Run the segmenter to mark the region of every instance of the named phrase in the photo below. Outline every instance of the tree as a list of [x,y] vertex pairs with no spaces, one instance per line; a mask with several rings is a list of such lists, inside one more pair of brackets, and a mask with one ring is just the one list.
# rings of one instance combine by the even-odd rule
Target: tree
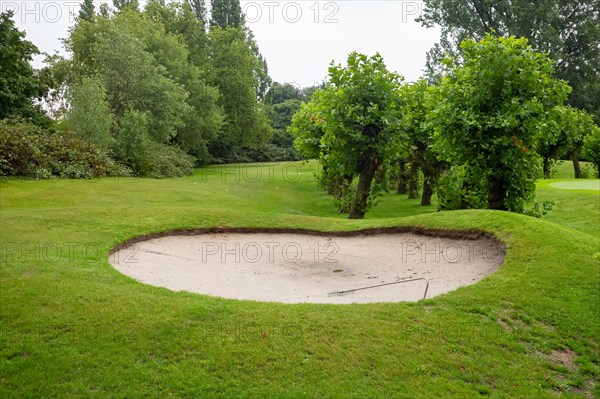
[[429,122],[433,128],[437,148],[442,158],[454,165],[466,165],[471,181],[475,182],[484,179],[487,183],[487,208],[520,212],[525,202],[534,191],[540,161],[535,149],[541,138],[549,134],[549,126],[545,123],[552,109],[566,100],[570,89],[566,82],[554,79],[551,60],[531,48],[525,39],[486,36],[480,41],[465,40],[461,45],[464,61],[460,64],[450,65],[449,73],[432,92],[429,100]]
[[280,103],[275,104],[270,107],[270,117],[271,125],[274,129],[278,129],[285,130],[291,123],[293,115],[299,110],[302,103],[300,100],[293,99],[289,99],[284,101]]
[[198,164],[202,165],[208,163],[211,159],[208,146],[212,142],[218,140],[224,123],[225,115],[222,108],[219,104],[220,100],[220,94],[218,89],[205,83],[201,78],[199,74],[194,74],[193,69],[189,69],[190,74],[184,81],[184,85],[189,91],[188,103],[192,108],[184,117],[184,126],[179,128],[175,140],[183,148],[196,158]]
[[[198,72],[195,67],[190,67],[186,48],[177,38],[166,33],[162,25],[135,10],[125,9],[110,17],[97,17],[93,22],[80,20],[72,31],[67,44],[73,55],[69,84],[74,94],[71,113],[81,134],[96,122],[92,120],[85,121],[85,113],[92,108],[105,110],[101,105],[80,93],[93,91],[91,82],[105,90],[108,111],[104,116],[104,121],[112,114],[111,135],[117,140],[112,150],[115,157],[139,175],[165,176],[176,175],[189,172],[187,156],[173,146],[188,122],[193,120],[203,129],[203,124],[198,121],[191,105],[190,94],[181,82],[188,82],[200,91],[206,89],[199,85]],[[200,92],[193,100],[201,104],[204,94]],[[95,118],[102,120],[99,110]],[[84,90],[79,86],[83,84],[90,89]]]
[[151,141],[148,132],[150,125],[150,117],[149,113],[130,109],[125,111],[119,121],[119,127],[117,135],[117,144],[115,148],[116,159],[125,164],[138,176],[143,176],[150,168],[150,143]]
[[269,110],[269,114],[270,124],[273,129],[273,135],[269,147],[271,152],[273,152],[278,160],[296,160],[300,158],[293,146],[294,136],[287,131],[292,122],[292,117],[297,113],[301,106],[304,96],[301,90],[289,83],[281,84],[276,82],[268,90],[263,100]]
[[599,74],[600,58],[600,3],[596,0],[545,0],[532,2],[524,0],[424,0],[424,13],[418,19],[425,27],[440,25],[442,29],[441,41],[428,54],[428,67],[431,75],[436,75],[437,66],[447,51],[456,55],[460,43],[466,39],[478,40],[487,34],[502,36],[510,35],[527,38],[531,46],[538,51],[547,53],[553,61],[558,78],[566,80],[574,89],[569,101],[571,105],[588,111],[600,118]]
[[266,94],[265,98],[265,102],[272,105],[282,103],[287,100],[298,100],[302,101],[310,99],[310,97],[306,98],[302,90],[290,83],[286,83],[282,84],[278,82],[274,82],[270,87]]
[[301,155],[308,159],[320,159],[323,146],[322,141],[324,133],[321,123],[318,122],[320,114],[325,109],[322,105],[326,101],[324,97],[328,95],[331,90],[324,90],[315,92],[310,102],[306,103],[302,103],[298,111],[292,116],[292,122],[287,130],[295,137],[294,146]]
[[[204,16],[198,16],[191,3],[186,0],[182,3],[176,2],[172,2],[166,5],[160,0],[150,0],[147,4],[144,11],[144,15],[148,16],[152,21],[164,28],[163,39],[166,34],[180,43],[169,43],[168,46],[180,48],[181,47],[187,47],[186,51],[189,58],[189,62],[202,70],[205,74],[208,69],[208,40],[205,28]],[[153,34],[156,38],[156,27]],[[143,33],[144,29],[137,29]],[[148,24],[143,23],[142,28]]]
[[93,3],[93,0],[85,0],[81,3],[81,7],[79,13],[79,19],[89,21],[93,19],[95,15],[95,7]]
[[[374,177],[381,169],[391,150],[399,141],[398,121],[400,105],[398,91],[402,78],[398,75],[388,71],[382,57],[378,54],[370,57],[354,52],[348,56],[347,67],[332,65],[329,69],[329,83],[325,90],[320,91],[313,99],[314,104],[303,110],[315,107],[316,115],[309,116],[310,121],[303,120],[303,124],[315,123],[323,132],[320,142],[320,156],[325,166],[336,166],[335,176],[343,176],[358,177],[356,192],[349,215],[350,219],[362,219],[367,211]],[[300,122],[295,116],[294,123]],[[299,129],[298,125],[291,129]]]
[[550,178],[551,167],[558,160],[572,157],[575,177],[580,179],[581,175],[579,163],[579,157],[586,134],[592,131],[594,126],[594,121],[591,115],[584,111],[570,106],[558,106],[553,109],[547,122],[551,128],[548,134],[537,144],[537,152],[542,156],[543,162],[543,172],[545,178]]
[[0,13],[0,119],[15,116],[33,119],[36,122],[42,123],[43,111],[34,104],[34,99],[42,100],[47,88],[41,82],[30,63],[33,55],[39,54],[37,47],[32,43],[24,39],[25,33],[20,31],[16,28],[12,19],[12,11]]
[[268,70],[267,62],[260,52],[258,45],[255,40],[253,33],[249,29],[245,29],[248,44],[249,44],[252,54],[255,60],[253,73],[257,81],[256,91],[256,95],[260,102],[263,100],[268,90],[272,84],[272,80],[269,75]]
[[221,104],[225,112],[225,122],[222,135],[211,144],[215,155],[224,160],[236,160],[243,149],[256,149],[265,146],[271,137],[271,130],[268,124],[267,110],[258,100],[256,93],[259,82],[254,72],[257,67],[257,60],[251,50],[245,34],[241,29],[213,27],[209,33],[212,84],[218,88],[221,94]]
[[94,77],[92,78],[84,77],[80,83],[72,86],[69,93],[71,109],[68,115],[69,126],[77,135],[79,139],[98,145],[105,149],[109,149],[114,143],[114,139],[111,133],[112,117],[104,86],[98,78]]
[[244,26],[244,17],[243,17],[239,0],[211,0],[211,14],[210,27],[219,27],[223,29],[230,27],[238,29],[242,29]]
[[300,108],[292,118],[292,122],[287,131],[294,136],[294,147],[299,154],[308,159],[319,159],[323,171],[317,175],[319,184],[326,190],[328,194],[332,195],[340,213],[349,213],[352,199],[350,190],[350,186],[355,176],[355,172],[344,169],[343,165],[337,162],[336,157],[330,154],[331,149],[324,140],[325,132],[323,128],[326,116],[330,111],[326,105],[330,103],[330,99],[335,93],[335,87],[327,86],[314,92],[309,102],[302,104]]
[[38,71],[39,77],[43,84],[47,89],[43,99],[44,109],[49,118],[56,120],[62,120],[68,109],[68,101],[67,96],[68,82],[71,71],[71,61],[57,54],[53,55],[47,55],[44,60],[45,67]]
[[188,3],[191,7],[193,11],[197,21],[199,21],[202,26],[206,26],[207,21],[206,12],[206,8],[204,0],[189,0],[189,2],[186,0],[183,4]]
[[184,118],[191,109],[187,103],[188,94],[182,86],[169,78],[166,69],[162,66],[157,64],[153,56],[143,49],[144,45],[141,41],[132,35],[118,28],[110,30],[110,34],[99,39],[95,49],[96,72],[101,78],[106,90],[111,109],[116,117],[120,119],[129,109],[149,113],[149,134],[156,142],[165,143],[175,136],[178,128],[184,126]]
[[411,160],[411,169],[416,169],[411,171],[410,182],[413,187],[409,188],[409,193],[416,190],[416,179],[418,179],[418,171],[417,167],[421,169],[423,173],[423,190],[421,200],[421,205],[426,206],[431,204],[431,200],[434,190],[435,184],[441,163],[437,160],[437,155],[432,148],[432,127],[428,125],[426,119],[428,111],[426,104],[427,83],[423,78],[414,83],[405,85],[401,88],[402,102],[402,119],[401,123],[402,129],[409,139],[410,147],[409,156]]
[[[127,11],[121,12],[113,22],[120,28],[130,33],[140,40],[145,50],[153,55],[157,63],[165,68],[170,78],[182,86],[188,92],[187,103],[190,111],[183,114],[183,122],[177,129],[174,140],[196,158],[199,164],[204,164],[209,161],[208,143],[218,139],[224,120],[224,112],[219,104],[220,96],[218,89],[208,84],[208,59],[206,35],[187,3],[173,3],[166,6],[152,0],[148,5],[144,14]],[[199,44],[193,47],[186,46],[187,42]],[[193,56],[190,51],[196,51]],[[201,40],[202,44],[195,41]]]
[[211,149],[219,159],[231,161],[249,160],[253,158],[252,153],[266,146],[272,134],[268,121],[268,111],[262,101],[271,83],[266,62],[260,53],[251,31],[246,27],[239,0],[211,0],[211,15],[209,35],[209,57],[211,65],[211,83],[218,88],[222,95],[221,104],[226,114],[223,135],[212,143]]
[[[564,131],[570,141],[569,146],[571,149],[572,158],[574,167],[574,172],[575,178],[582,178],[579,162],[580,154],[582,154],[585,140],[587,136],[596,134],[598,127],[594,122],[593,118],[587,112],[571,107],[566,107],[566,113],[565,111],[559,127]],[[586,157],[593,159],[598,157],[595,156],[586,151]]]
[[139,6],[139,4],[138,0],[113,0],[113,3],[114,7],[121,11],[128,8],[134,10],[138,10]]
[[569,134],[573,131],[563,122],[566,114],[570,110],[566,106],[558,106],[553,109],[548,120],[553,126],[548,133],[538,144],[536,149],[538,154],[542,157],[542,169],[544,178],[550,179],[552,166],[569,152],[572,147],[572,139]]

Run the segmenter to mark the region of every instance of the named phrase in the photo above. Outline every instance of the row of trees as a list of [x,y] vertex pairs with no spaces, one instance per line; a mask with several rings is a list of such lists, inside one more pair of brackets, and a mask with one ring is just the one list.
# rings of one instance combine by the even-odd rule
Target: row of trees
[[[568,105],[588,112],[594,117],[596,124],[600,124],[600,3],[596,0],[544,0],[535,2],[520,0],[424,0],[423,5],[424,12],[417,20],[427,27],[440,26],[442,32],[440,42],[429,51],[426,74],[429,81],[434,84],[443,73],[442,59],[448,54],[461,58],[460,44],[463,40],[480,38],[489,33],[498,36],[513,36],[527,38],[534,50],[547,54],[553,62],[556,77],[568,82],[573,89],[567,101]],[[582,141],[576,140],[569,153],[562,156],[573,159],[576,178],[580,177],[579,159]],[[546,150],[552,153],[553,147]]]
[[422,205],[429,205],[436,186],[441,209],[453,209],[470,207],[508,210],[522,213],[526,203],[532,196],[543,165],[549,165],[576,142],[594,162],[597,157],[600,131],[589,114],[565,104],[571,89],[565,81],[555,78],[552,59],[532,49],[525,38],[487,36],[480,40],[465,40],[460,46],[460,57],[445,58],[443,75],[436,85],[422,80],[409,84],[402,84],[402,77],[388,70],[380,55],[369,57],[356,53],[349,54],[347,66],[334,65],[330,67],[328,84],[314,94],[310,102],[303,105],[294,117],[290,130],[296,137],[295,145],[303,156],[320,159],[324,172],[320,182],[338,200],[341,212],[349,212],[349,218],[362,218],[381,190],[388,188],[392,179],[399,193],[408,191],[409,196],[416,196],[419,169],[423,176]]
[[94,146],[128,168],[133,175],[168,176],[189,173],[194,164],[240,161],[291,159],[298,158],[291,146],[292,138],[284,130],[299,104],[292,102],[304,100],[302,92],[280,103],[275,94],[283,85],[272,85],[265,60],[260,53],[251,31],[246,27],[238,0],[211,0],[212,11],[209,20],[203,0],[189,0],[166,4],[161,0],[150,0],[142,11],[135,0],[114,0],[112,10],[106,3],[96,8],[91,0],[84,0],[77,20],[63,44],[73,56],[67,59],[54,55],[46,58],[48,67],[36,72],[30,65],[32,56],[39,53],[35,46],[24,39],[24,34],[16,29],[8,11],[1,16],[2,42],[2,82],[0,119],[20,118],[54,131],[59,131]]

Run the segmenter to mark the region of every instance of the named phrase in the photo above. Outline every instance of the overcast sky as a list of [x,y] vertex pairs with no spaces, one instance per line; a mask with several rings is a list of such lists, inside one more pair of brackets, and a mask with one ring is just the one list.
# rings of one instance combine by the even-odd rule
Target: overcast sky
[[[308,86],[321,81],[326,77],[329,64],[333,60],[337,63],[344,63],[348,53],[355,51],[371,55],[378,52],[383,56],[389,68],[403,75],[410,81],[420,77],[425,64],[427,50],[439,39],[439,29],[426,29],[413,20],[420,14],[422,5],[421,1],[381,1],[359,0],[333,1],[240,1],[246,16],[247,24],[254,33],[262,54],[268,62],[270,75],[274,81],[295,83],[300,86]],[[0,11],[15,10],[14,18],[19,29],[26,31],[28,39],[38,46],[41,51],[49,53],[59,52],[65,54],[60,39],[67,36],[69,27],[73,25],[73,14],[77,14],[80,1],[26,0],[0,0]],[[38,68],[41,64],[39,58],[34,62]]]

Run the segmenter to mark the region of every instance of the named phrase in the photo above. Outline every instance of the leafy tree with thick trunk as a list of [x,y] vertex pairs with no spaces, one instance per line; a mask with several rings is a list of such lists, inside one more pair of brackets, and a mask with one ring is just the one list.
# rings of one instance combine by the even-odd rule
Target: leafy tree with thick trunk
[[429,111],[426,105],[427,82],[423,78],[414,83],[405,85],[401,89],[403,109],[401,125],[410,142],[410,157],[412,160],[411,169],[415,168],[411,174],[411,178],[408,193],[410,198],[418,198],[418,193],[416,185],[418,177],[418,172],[417,167],[419,167],[423,173],[423,189],[420,203],[424,206],[431,205],[431,202],[441,162],[437,159],[437,155],[432,149],[432,128],[427,122],[427,115]]
[[[326,88],[317,92],[322,93],[312,100],[315,114],[308,117],[324,132],[319,141],[320,149],[320,157],[324,165],[335,167],[337,176],[358,176],[356,193],[350,212],[349,219],[363,219],[368,207],[373,180],[399,141],[398,119],[400,110],[399,89],[402,78],[398,75],[387,70],[382,57],[378,54],[372,57],[353,52],[348,56],[347,67],[332,65],[329,69],[329,82]],[[295,116],[293,125],[300,122]],[[301,123],[311,123],[305,120]]]
[[584,111],[571,107],[564,107],[564,111],[559,116],[563,117],[559,120],[558,127],[562,134],[568,137],[569,143],[571,150],[571,157],[574,167],[574,174],[575,178],[582,178],[581,168],[579,164],[580,156],[582,156],[588,160],[598,157],[594,156],[588,151],[584,151],[584,145],[586,138],[590,135],[597,134],[598,128],[592,116]]
[[553,109],[547,122],[551,128],[548,135],[542,138],[537,146],[537,151],[543,159],[543,172],[545,178],[550,178],[551,168],[558,160],[573,157],[575,154],[574,163],[574,173],[576,178],[580,178],[580,170],[578,157],[582,149],[584,138],[595,127],[593,117],[585,111],[569,106],[558,106]]
[[480,41],[466,40],[461,44],[463,63],[454,65],[448,60],[449,71],[428,99],[430,111],[428,117],[433,128],[436,147],[442,158],[454,165],[474,165],[468,168],[470,182],[485,179],[487,186],[488,208],[521,212],[525,202],[533,194],[540,164],[539,156],[535,152],[536,145],[549,133],[550,128],[546,122],[553,108],[566,100],[570,87],[564,82],[553,78],[552,60],[530,48],[526,39],[487,36]]

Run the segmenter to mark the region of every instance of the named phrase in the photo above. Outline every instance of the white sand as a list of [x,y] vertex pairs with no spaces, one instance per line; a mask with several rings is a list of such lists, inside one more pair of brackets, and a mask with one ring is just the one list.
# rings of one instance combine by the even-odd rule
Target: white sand
[[[415,301],[422,299],[428,282],[427,299],[463,286],[473,284],[496,271],[504,260],[504,248],[495,241],[485,238],[470,240],[441,238],[410,234],[389,233],[346,237],[272,233],[228,233],[224,234],[204,234],[192,236],[166,236],[130,245],[112,254],[109,261],[119,271],[141,282],[178,291],[187,291],[226,298],[289,303],[357,303]],[[342,295],[332,293],[381,284],[393,283],[411,279],[420,280],[349,292]]]

